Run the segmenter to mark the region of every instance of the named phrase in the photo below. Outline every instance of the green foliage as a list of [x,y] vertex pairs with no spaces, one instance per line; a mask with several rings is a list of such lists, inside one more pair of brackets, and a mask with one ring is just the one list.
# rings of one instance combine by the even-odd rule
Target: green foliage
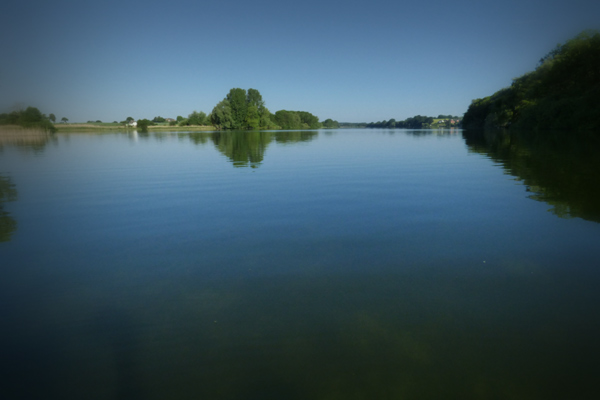
[[248,88],[247,99],[247,104],[250,106],[255,106],[258,112],[263,111],[261,110],[265,107],[265,103],[262,97],[262,96],[258,90],[250,88],[249,90]]
[[326,120],[322,122],[322,127],[328,129],[335,129],[340,127],[340,125],[338,121],[335,121],[331,119],[326,119]]
[[387,121],[382,121],[374,122],[366,124],[366,128],[399,128],[416,129],[429,128],[433,122],[435,118],[418,115],[407,119],[403,121],[397,121],[394,119]]
[[232,88],[224,100],[217,104],[207,119],[218,129],[252,130],[261,129],[272,129],[278,126],[271,121],[271,114],[265,106],[265,103],[259,91],[255,89],[248,89],[248,91],[238,88]]
[[247,128],[251,130],[255,130],[259,128],[260,120],[260,115],[259,115],[257,106],[253,104],[249,104],[247,109],[246,120],[245,118],[244,124]]
[[56,116],[52,113],[50,113],[48,117],[49,120],[53,123],[55,123],[56,119]]
[[16,111],[9,113],[0,114],[0,125],[17,125],[26,128],[39,128],[50,132],[54,132],[57,130],[48,117],[41,113],[40,110],[34,107],[28,107],[27,109]]
[[265,107],[265,103],[259,91],[255,89],[248,89],[248,91],[238,88],[232,88],[225,98],[225,99],[215,106],[209,117],[211,123],[218,129],[252,130],[261,129],[319,129],[322,125],[319,121],[318,117],[308,112],[302,111],[291,111],[283,110],[277,111],[274,115]]
[[137,121],[137,127],[141,129],[143,131],[147,131],[149,125],[150,126],[155,125],[155,123],[147,119],[141,119]]
[[160,116],[157,116],[151,121],[157,123],[162,123],[166,122],[166,119]]
[[265,107],[263,107],[262,110],[259,110],[260,119],[259,126],[260,129],[279,129],[278,125],[272,121],[272,115],[269,110]]
[[300,117],[303,129],[318,129],[322,126],[320,122],[318,117],[311,114],[311,113],[303,111],[297,111],[297,112]]
[[228,100],[224,99],[216,105],[213,109],[211,113],[211,123],[218,129],[234,129],[234,122],[232,113],[231,106]]
[[230,105],[233,124],[232,128],[236,130],[240,130],[246,128],[246,119],[248,106],[247,99],[247,95],[246,90],[238,88],[234,88],[227,94],[226,99]]
[[593,31],[585,31],[563,45],[559,45],[542,58],[536,70],[513,80],[512,85],[482,99],[473,100],[463,119],[463,125],[468,128],[506,128],[544,130],[558,129],[563,130],[600,130],[600,33]]
[[207,125],[209,122],[206,113],[202,112],[193,111],[190,115],[188,115],[187,121],[187,125]]
[[302,129],[300,116],[296,112],[292,111],[283,110],[279,110],[274,114],[272,118],[274,123],[281,127],[281,129],[289,130],[298,129]]
[[272,118],[273,122],[284,130],[307,129],[318,129],[322,126],[317,117],[308,112],[302,111],[298,111],[278,110]]

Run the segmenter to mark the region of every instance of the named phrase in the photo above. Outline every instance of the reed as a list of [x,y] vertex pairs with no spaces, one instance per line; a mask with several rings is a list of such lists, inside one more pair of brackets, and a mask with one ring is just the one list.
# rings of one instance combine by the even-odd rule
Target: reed
[[0,126],[0,145],[9,144],[27,144],[45,142],[50,135],[46,130],[39,128],[25,128],[14,125],[6,125],[4,126]]

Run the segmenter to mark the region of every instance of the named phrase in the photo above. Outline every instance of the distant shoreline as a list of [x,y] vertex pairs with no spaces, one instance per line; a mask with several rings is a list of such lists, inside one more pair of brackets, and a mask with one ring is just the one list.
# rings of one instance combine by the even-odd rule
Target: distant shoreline
[[[85,130],[88,131],[140,131],[141,129],[134,127],[119,125],[100,125],[85,123],[73,123],[71,124],[56,124],[55,126],[58,132],[69,132]],[[209,131],[218,130],[213,126],[199,126],[195,125],[187,126],[152,125],[154,126],[148,126],[148,130],[158,130],[179,131],[183,130],[200,131]]]

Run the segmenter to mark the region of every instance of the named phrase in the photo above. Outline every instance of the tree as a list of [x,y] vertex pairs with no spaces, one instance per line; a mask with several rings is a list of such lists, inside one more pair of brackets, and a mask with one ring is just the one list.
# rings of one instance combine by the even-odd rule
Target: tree
[[322,126],[323,128],[332,129],[339,128],[339,122],[331,119],[325,119],[327,120],[323,121]]
[[245,125],[247,110],[248,107],[246,90],[238,88],[232,88],[226,97],[226,99],[229,103],[231,110],[231,114],[233,122],[233,129],[242,129],[246,127]]
[[56,116],[52,113],[50,114],[49,114],[48,118],[50,121],[54,123],[56,120]]
[[60,120],[64,123],[67,123],[68,122],[68,118],[64,117]]
[[246,118],[244,125],[248,128],[246,129],[254,130],[258,129],[260,124],[260,117],[257,106],[253,104],[249,104],[247,111]]
[[298,129],[302,129],[302,122],[297,112],[284,110],[278,110],[274,115],[272,119],[278,125],[283,129],[289,130]]
[[321,128],[321,124],[319,121],[318,117],[311,114],[311,113],[303,111],[298,111],[296,112],[299,116],[301,121],[301,127],[307,129],[317,129]]
[[262,110],[259,110],[259,116],[260,120],[259,125],[260,129],[278,129],[279,127],[272,120],[270,111],[265,107],[263,107]]
[[137,127],[140,128],[142,132],[146,132],[149,126],[155,125],[155,123],[147,119],[141,119],[137,121]]
[[187,120],[187,125],[207,125],[208,121],[206,113],[202,112],[193,111],[188,117]]
[[218,129],[234,129],[234,122],[232,113],[231,106],[228,100],[224,99],[215,106],[212,111],[211,116],[211,123]]
[[249,106],[251,105],[255,106],[258,112],[260,113],[263,109],[265,105],[265,102],[263,101],[262,96],[258,90],[250,88],[249,90],[248,88],[247,99],[247,103]]

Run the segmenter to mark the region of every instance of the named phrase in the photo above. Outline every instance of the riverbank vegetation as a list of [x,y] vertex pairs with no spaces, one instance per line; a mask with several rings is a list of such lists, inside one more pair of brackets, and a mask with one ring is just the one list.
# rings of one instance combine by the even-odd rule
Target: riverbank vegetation
[[397,121],[393,119],[364,124],[364,127],[369,128],[384,128],[391,129],[395,128],[414,129],[420,129],[454,127],[460,126],[461,120],[458,116],[444,115],[439,115],[437,118],[417,115],[406,119],[405,120]]
[[507,128],[525,130],[600,130],[600,33],[596,31],[585,31],[564,44],[558,46],[541,59],[537,68],[533,71],[513,80],[511,86],[500,90],[489,97],[473,100],[464,116],[463,125],[467,128]]
[[56,128],[50,119],[55,119],[54,115],[47,116],[41,113],[40,110],[34,107],[28,107],[24,110],[21,110],[0,114],[0,126],[10,126],[24,128],[28,130],[36,129],[52,133],[56,131]]

